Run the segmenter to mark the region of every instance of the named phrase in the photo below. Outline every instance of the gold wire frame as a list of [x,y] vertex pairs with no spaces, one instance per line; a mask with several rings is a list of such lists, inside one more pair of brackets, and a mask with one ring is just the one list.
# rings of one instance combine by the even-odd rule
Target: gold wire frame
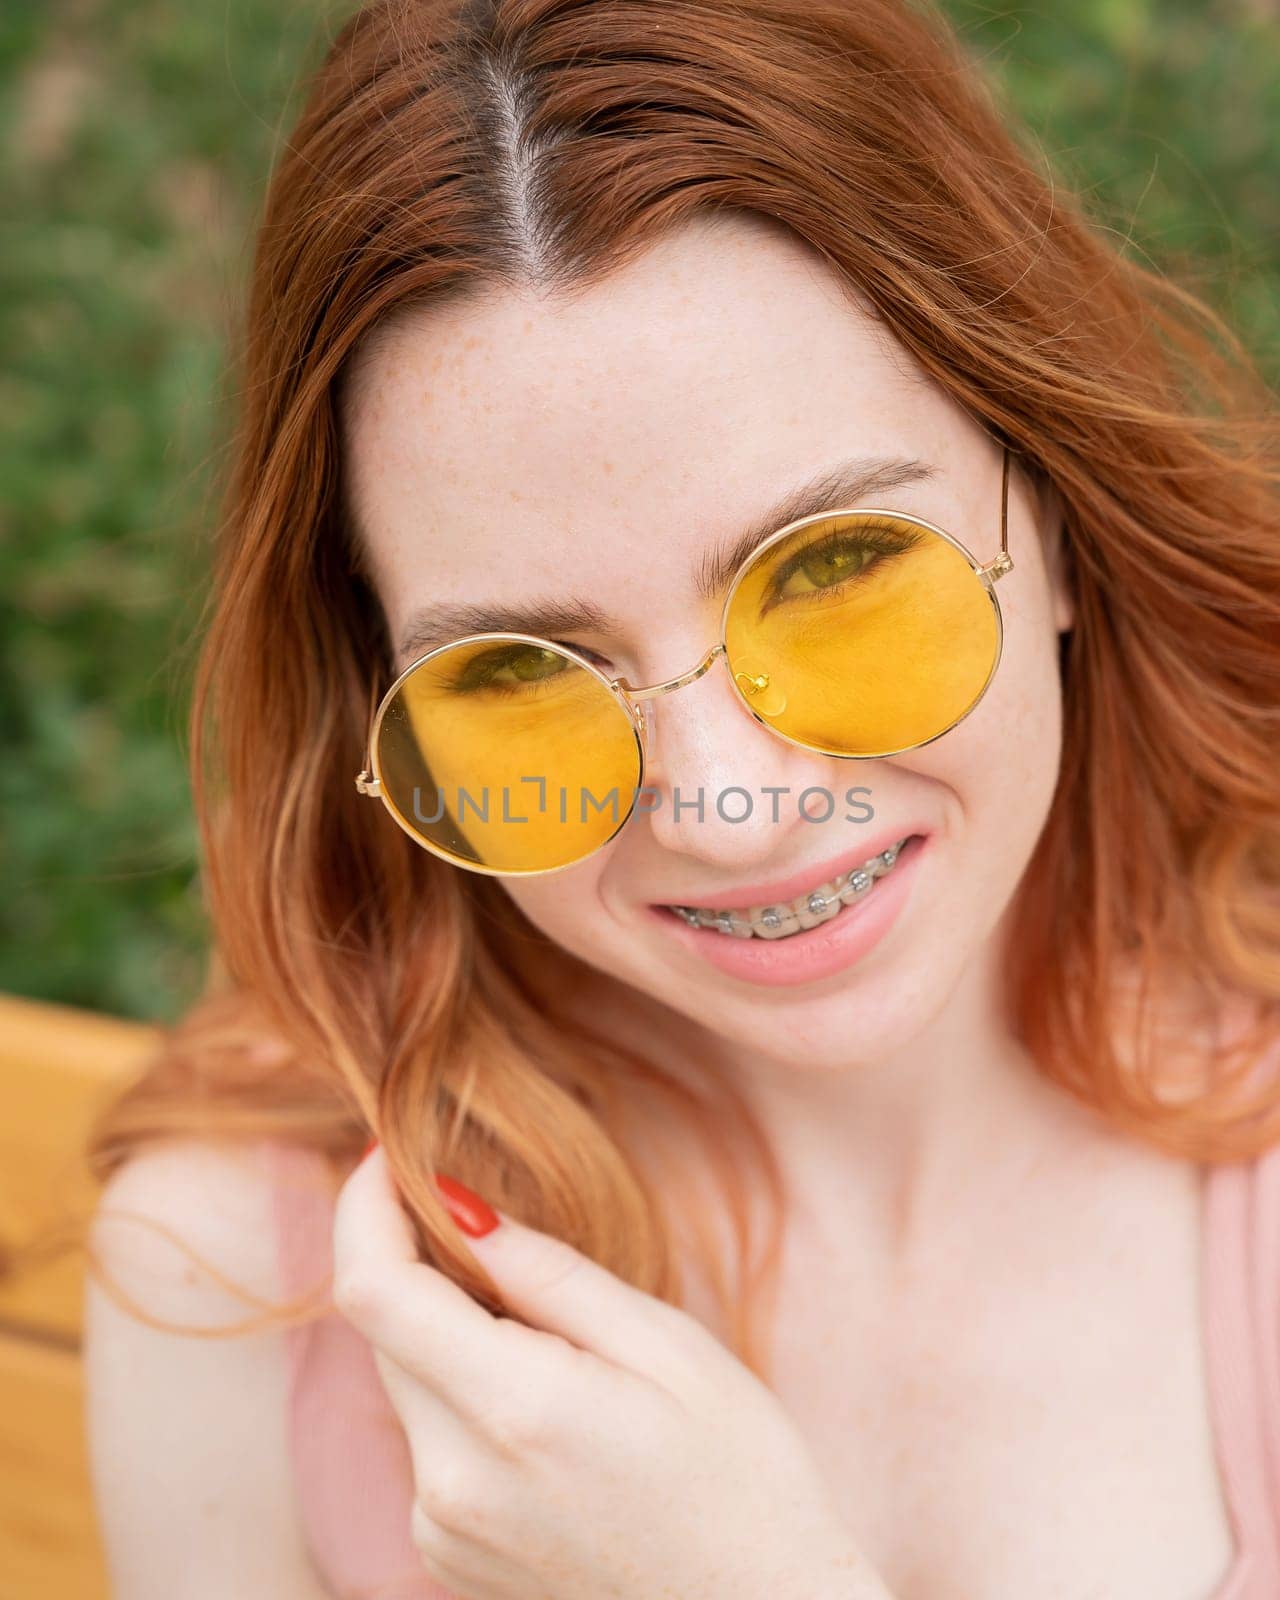
[[[501,870],[462,860],[432,843],[405,822],[382,786],[377,740],[384,716],[404,682],[430,659],[461,646],[483,641],[528,643],[557,653],[589,672],[608,689],[631,724],[638,746],[637,792],[643,785],[648,730],[642,702],[673,692],[704,675],[718,657],[724,657],[728,668],[726,634],[733,599],[749,570],[776,544],[808,526],[851,516],[879,516],[910,523],[942,538],[962,555],[986,591],[995,616],[996,648],[989,674],[967,710],[931,738],[886,751],[857,753],[824,751],[783,734],[751,707],[736,674],[729,674],[739,701],[755,722],[792,746],[846,760],[881,759],[927,746],[951,731],[970,715],[984,697],[1003,655],[1003,617],[993,583],[1014,568],[1008,549],[1008,491],[1011,451],[1003,444],[999,552],[988,564],[979,563],[964,543],[928,520],[900,511],[874,507],[838,508],[799,518],[770,534],[741,562],[727,591],[721,614],[718,639],[695,666],[676,676],[647,686],[633,686],[623,677],[611,678],[572,648],[533,635],[511,632],[472,633],[437,645],[407,665],[377,701],[376,684],[371,686],[371,713],[363,768],[354,781],[360,794],[381,798],[395,821],[419,844],[448,861],[469,870],[497,876],[541,875],[564,867]],[[609,843],[627,822],[634,809],[634,800],[613,832],[590,851],[566,865],[576,865]]]

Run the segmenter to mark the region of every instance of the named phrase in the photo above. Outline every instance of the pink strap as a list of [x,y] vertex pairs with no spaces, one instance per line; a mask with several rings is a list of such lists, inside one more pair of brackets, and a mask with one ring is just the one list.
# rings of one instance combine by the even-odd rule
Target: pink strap
[[[288,1426],[296,1496],[306,1540],[317,1575],[339,1600],[460,1600],[427,1576],[410,1534],[413,1489],[412,1464],[407,1439],[378,1375],[369,1343],[332,1307],[323,1317],[286,1329],[288,1372]],[[328,1162],[317,1152],[272,1139],[262,1145],[274,1196],[281,1295],[305,1295],[323,1285],[327,1297],[332,1275],[332,1219],[337,1186]]]
[[[1237,1558],[1212,1600],[1272,1600],[1280,1595],[1280,1150],[1280,1144],[1253,1161],[1217,1164],[1205,1168],[1202,1300],[1209,1395],[1219,1465],[1236,1540]],[[382,1385],[368,1343],[334,1310],[314,1321],[287,1330],[289,1430],[297,1500],[317,1575],[340,1600],[461,1600],[426,1576],[411,1539],[412,1465],[407,1440]],[[272,1185],[278,1234],[281,1293],[292,1296],[329,1286],[332,1270],[332,1217],[337,1183],[321,1155],[279,1140],[263,1143]]]

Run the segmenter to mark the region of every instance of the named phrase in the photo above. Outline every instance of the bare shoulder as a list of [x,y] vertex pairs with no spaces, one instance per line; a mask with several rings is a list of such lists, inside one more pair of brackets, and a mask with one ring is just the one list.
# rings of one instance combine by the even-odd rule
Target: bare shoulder
[[[135,1316],[91,1272],[86,1279],[84,1347],[87,1432],[96,1501],[115,1600],[202,1600],[234,1594],[269,1594],[282,1600],[321,1600],[326,1593],[309,1565],[294,1503],[286,1430],[287,1368],[285,1333],[279,1328],[218,1335],[253,1316],[257,1308],[228,1285],[270,1305],[281,1299],[271,1187],[262,1145],[222,1145],[177,1137],[144,1150],[127,1162],[104,1186],[89,1233],[93,1253],[116,1289],[138,1308]],[[147,1319],[201,1331],[183,1332],[150,1325]]]

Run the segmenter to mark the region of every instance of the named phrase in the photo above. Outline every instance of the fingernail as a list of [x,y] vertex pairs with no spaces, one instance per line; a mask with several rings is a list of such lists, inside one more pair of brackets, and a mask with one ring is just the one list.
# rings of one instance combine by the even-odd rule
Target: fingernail
[[449,1211],[463,1232],[474,1237],[484,1236],[498,1226],[500,1219],[494,1211],[483,1199],[457,1180],[442,1173],[436,1173],[435,1181]]

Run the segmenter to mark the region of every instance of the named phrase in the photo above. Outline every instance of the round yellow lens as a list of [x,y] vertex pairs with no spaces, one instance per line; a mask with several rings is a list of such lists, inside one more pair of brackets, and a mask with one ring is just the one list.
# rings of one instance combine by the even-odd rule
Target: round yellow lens
[[434,852],[463,865],[497,873],[539,872],[574,863],[606,843],[622,826],[633,807],[641,770],[640,736],[621,702],[601,676],[577,657],[544,642],[521,636],[489,636],[434,651],[404,676],[383,711],[375,736],[374,757],[384,796],[403,827]]
[[728,601],[725,634],[729,671],[745,703],[762,722],[800,745],[834,755],[877,756],[914,748],[948,730],[978,702],[996,667],[1001,645],[1000,616],[994,597],[963,551],[939,530],[909,516],[880,512],[857,512],[810,521],[762,550],[741,575]]

